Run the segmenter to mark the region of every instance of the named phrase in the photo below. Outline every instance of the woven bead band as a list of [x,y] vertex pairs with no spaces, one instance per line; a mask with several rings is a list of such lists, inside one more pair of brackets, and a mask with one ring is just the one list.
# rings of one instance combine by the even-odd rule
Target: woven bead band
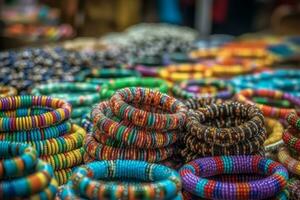
[[[264,199],[276,196],[277,194],[281,192],[286,185],[288,178],[288,173],[284,167],[274,161],[258,156],[223,156],[219,157],[212,157],[202,158],[191,162],[183,166],[179,172],[183,182],[183,188],[189,192],[195,195],[203,198],[214,199]],[[269,176],[258,181],[243,182],[237,183],[219,182],[205,178],[203,177],[209,177],[221,174],[236,174],[251,173],[269,175]]]
[[299,152],[300,150],[300,146],[299,131],[291,126],[290,126],[284,131],[283,136],[282,138],[285,144],[289,147]]
[[[291,112],[295,112],[295,110],[295,109],[285,108],[281,108],[273,107],[266,105],[256,103],[250,100],[249,98],[257,96],[260,97],[264,97],[276,99],[281,99],[288,100],[293,105],[296,107],[300,106],[300,99],[294,96],[287,93],[283,93],[279,91],[271,90],[266,90],[262,89],[258,90],[247,89],[241,91],[236,95],[236,99],[241,102],[246,103],[253,105],[255,105],[260,108],[264,115],[265,116],[275,118],[280,118],[285,119],[287,115]],[[300,112],[299,110],[296,110],[298,112]]]
[[278,160],[291,172],[297,175],[300,175],[300,161],[298,160],[297,160],[290,155],[290,151],[285,147],[283,147],[279,149],[278,154]]
[[[98,199],[173,199],[181,193],[181,184],[179,176],[177,172],[164,166],[140,161],[122,160],[118,160],[116,161],[109,161],[93,162],[77,169],[72,176],[66,187],[61,191],[60,196],[62,199],[75,198],[77,193],[81,198]],[[109,187],[104,179],[108,179],[120,179],[125,182],[126,186],[124,184],[116,182],[110,182],[111,186]],[[134,182],[126,182],[129,180],[138,180],[149,183],[142,184]],[[91,179],[98,179],[96,181]]]
[[[146,88],[126,88],[117,91],[114,96],[110,100],[110,104],[112,110],[116,116],[128,121],[137,126],[145,127],[157,130],[162,130],[175,129],[183,126],[185,122],[185,118],[186,106],[182,103],[174,98],[160,92]],[[131,103],[150,105],[154,107],[158,107],[164,111],[169,112],[168,114],[151,113],[134,107],[128,104]]]
[[289,124],[300,131],[300,117],[297,117],[299,116],[295,113],[293,112],[289,114],[286,119]]
[[137,78],[131,77],[133,78],[126,78],[118,79],[110,81],[107,83],[102,85],[102,86],[100,94],[101,99],[107,99],[111,97],[114,93],[116,90],[121,89],[127,87],[143,87],[156,89],[163,93],[167,93],[168,91],[168,86],[166,82],[164,80],[156,78]]
[[40,106],[53,108],[54,110],[43,114],[25,117],[0,117],[0,131],[17,131],[30,130],[34,128],[40,128],[47,127],[54,124],[59,123],[69,118],[71,113],[71,105],[61,100],[48,97],[44,96],[15,96],[11,97],[0,98],[0,110],[4,111],[7,110],[11,110],[20,108],[25,107]]

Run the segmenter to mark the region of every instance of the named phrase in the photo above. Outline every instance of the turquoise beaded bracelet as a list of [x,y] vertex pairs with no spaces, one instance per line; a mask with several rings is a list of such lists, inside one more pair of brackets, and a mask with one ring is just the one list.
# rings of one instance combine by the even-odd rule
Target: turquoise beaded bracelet
[[[76,169],[68,183],[59,194],[60,199],[75,199],[79,198],[98,199],[173,199],[181,199],[181,183],[180,178],[177,172],[169,168],[162,165],[154,164],[141,161],[123,160],[118,160],[114,161],[105,161],[93,162]],[[123,184],[118,182],[111,182],[107,183],[106,181],[111,179],[118,179],[122,180]],[[131,182],[134,180],[139,180],[139,182]],[[91,179],[98,179],[97,181]]]
[[156,89],[163,93],[167,93],[168,91],[168,86],[166,82],[164,80],[156,78],[140,78],[133,77],[129,78],[124,78],[113,80],[110,81],[102,85],[102,87],[100,93],[101,100],[110,98],[115,92],[116,90],[121,89],[127,87],[142,87]]

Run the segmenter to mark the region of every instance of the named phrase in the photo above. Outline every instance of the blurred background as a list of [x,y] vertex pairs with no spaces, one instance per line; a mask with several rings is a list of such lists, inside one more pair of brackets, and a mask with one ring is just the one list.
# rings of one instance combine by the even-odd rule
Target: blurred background
[[63,0],[59,1],[49,0],[0,0],[0,46],[1,50],[26,46],[32,46],[85,36],[99,37],[111,32],[120,32],[135,24],[143,22],[160,22],[186,26],[196,29],[199,33],[198,37],[205,37],[211,34],[227,34],[238,36],[246,33],[259,32],[278,35],[296,35],[300,33],[300,0],[154,0],[112,0],[108,1],[104,0]]

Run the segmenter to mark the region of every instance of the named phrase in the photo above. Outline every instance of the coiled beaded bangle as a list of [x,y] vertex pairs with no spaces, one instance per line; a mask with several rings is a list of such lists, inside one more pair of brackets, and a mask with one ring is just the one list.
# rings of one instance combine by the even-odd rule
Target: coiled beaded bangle
[[163,132],[159,131],[148,130],[144,128],[140,127],[133,126],[129,123],[127,121],[119,120],[115,117],[110,108],[108,100],[107,102],[102,102],[93,108],[92,113],[92,118],[96,127],[93,129],[99,130],[99,132],[94,131],[94,134],[99,135],[103,135],[104,134],[118,141],[123,143],[128,146],[132,146],[140,148],[157,148],[167,146],[176,142],[178,137],[176,131],[167,131]]
[[51,180],[54,175],[51,166],[40,160],[39,159],[35,167],[36,172],[27,176],[27,177],[18,178],[11,180],[1,181],[0,184],[1,195],[0,196],[1,199],[7,199],[17,197],[25,197],[32,194],[35,194],[40,191],[47,187]]
[[47,128],[29,130],[27,131],[19,131],[4,133],[0,133],[0,140],[12,141],[17,142],[24,142],[37,141],[50,139],[59,137],[71,131],[71,123],[67,121],[65,121],[57,125],[47,127]]
[[289,124],[300,131],[300,119],[296,113],[293,112],[289,114],[286,119]]
[[0,98],[9,96],[13,96],[17,95],[17,91],[14,87],[8,86],[0,86]]
[[283,147],[279,149],[278,154],[278,159],[288,170],[294,174],[299,175],[300,175],[300,161],[295,159],[290,155],[290,151],[285,147]]
[[51,138],[47,140],[35,141],[33,141],[27,142],[37,149],[38,152],[40,156],[47,155],[52,155],[62,153],[76,149],[81,147],[86,133],[84,129],[79,126],[74,124],[72,127],[71,133],[62,136],[58,138]]
[[[197,196],[208,199],[264,199],[274,197],[283,190],[287,183],[288,177],[288,173],[283,166],[269,159],[258,156],[221,156],[219,157],[208,157],[195,160],[183,166],[179,172],[182,179],[184,189],[189,192]],[[235,173],[242,174],[251,173],[269,175],[269,176],[258,181],[242,182],[233,183],[213,181],[203,177],[210,177],[221,174],[237,174]]]
[[[265,116],[285,119],[287,115],[291,112],[295,112],[295,111],[300,113],[300,109],[296,108],[300,106],[300,98],[298,98],[294,96],[287,93],[284,93],[280,91],[272,90],[259,89],[259,90],[246,89],[241,91],[236,95],[236,99],[241,102],[253,105],[255,105],[260,108],[264,115]],[[287,100],[292,103],[291,104],[295,106],[295,109],[285,108],[281,108],[273,107],[266,105],[260,104],[253,102],[248,98],[255,97],[255,96],[262,97],[264,97],[276,99],[282,99]]]
[[265,123],[266,128],[267,130],[268,136],[264,143],[265,148],[268,149],[268,146],[276,143],[280,141],[282,138],[283,133],[284,129],[282,124],[278,121],[274,119],[268,118],[266,118]]
[[166,159],[173,155],[174,151],[174,147],[170,146],[162,148],[152,149],[139,149],[132,147],[125,148],[121,148],[104,145],[100,143],[99,144],[91,134],[87,134],[85,141],[84,148],[89,154],[93,159],[102,160],[113,160],[122,159],[129,160],[127,159],[134,160],[144,160],[150,162],[158,162]]
[[[174,98],[160,92],[146,88],[140,88],[127,88],[119,90],[115,93],[110,100],[111,109],[116,116],[128,121],[137,126],[145,127],[157,130],[161,130],[176,129],[181,127],[185,124],[186,115],[185,113],[187,108],[184,104]],[[133,102],[140,104],[147,104],[152,106],[157,107],[164,111],[170,112],[166,114],[154,113],[149,112],[136,108],[129,104]]]
[[[77,169],[72,176],[66,187],[64,187],[60,194],[60,198],[63,199],[75,198],[77,193],[82,198],[95,199],[176,199],[177,195],[181,195],[181,183],[180,178],[177,172],[163,165],[153,164],[141,161],[123,160],[118,160],[114,161],[103,161],[93,162]],[[119,179],[125,181],[126,186],[117,182],[110,182],[108,186],[105,180],[109,180],[112,179]],[[149,183],[138,184],[136,181],[148,182]],[[126,182],[129,180],[136,180],[135,182]],[[97,181],[91,179],[98,179]]]
[[156,89],[163,93],[167,93],[168,91],[168,86],[166,82],[164,80],[156,78],[137,78],[131,77],[133,78],[126,78],[118,79],[110,81],[107,83],[102,85],[101,91],[100,94],[101,99],[107,99],[109,98],[114,94],[116,90],[121,89],[127,87],[143,87]]
[[53,108],[55,110],[38,115],[23,117],[0,117],[0,131],[19,131],[30,130],[36,128],[42,128],[50,126],[54,124],[59,123],[69,118],[71,113],[71,105],[62,100],[44,96],[27,96],[16,96],[1,98],[0,101],[0,110],[4,111],[8,110],[19,109],[17,108],[27,107],[40,106]]
[[[1,157],[0,166],[0,178],[6,178],[19,175],[30,170],[36,165],[37,161],[37,154],[36,150],[32,147],[19,143],[13,143],[4,141],[0,141],[0,153]],[[4,158],[7,157],[14,157],[12,156],[18,156],[10,159]]]
[[291,126],[290,126],[284,131],[283,136],[282,138],[284,142],[288,147],[293,149],[299,152],[300,150],[300,144],[299,131]]
[[[264,126],[264,118],[262,114],[259,109],[254,106],[250,105],[246,105],[236,102],[227,102],[229,103],[217,104],[212,104],[204,109],[198,110],[197,111],[189,110],[187,120],[186,128],[188,132],[195,136],[199,139],[204,141],[210,144],[214,144],[222,146],[227,146],[232,145],[237,142],[243,140],[247,138],[251,138],[259,132]],[[216,118],[232,118],[232,116],[236,118],[238,117],[246,121],[240,125],[236,127],[224,128],[205,125]],[[228,122],[225,123],[228,124]]]
[[188,108],[189,109],[197,110],[198,109],[203,108],[208,105],[214,104],[218,104],[222,103],[222,100],[221,99],[209,98],[190,98],[186,100],[185,99],[184,103]]
[[[234,93],[234,91],[232,87],[224,82],[225,81],[210,79],[206,79],[204,80],[192,80],[184,81],[178,84],[175,84],[172,89],[172,93],[177,97],[184,99],[193,98],[202,98],[207,97],[214,98],[227,99],[231,97]],[[193,90],[195,90],[196,85],[199,88],[207,86],[214,86],[220,91],[216,91],[216,93],[197,93],[197,91],[192,91],[191,87],[193,87]]]
[[67,101],[75,107],[76,106],[84,106],[82,105],[90,106],[90,104],[94,103],[100,100],[98,93],[100,89],[100,87],[94,84],[84,83],[52,83],[45,85],[41,85],[33,89],[31,93],[38,96],[41,95],[45,95],[57,98],[63,99]]

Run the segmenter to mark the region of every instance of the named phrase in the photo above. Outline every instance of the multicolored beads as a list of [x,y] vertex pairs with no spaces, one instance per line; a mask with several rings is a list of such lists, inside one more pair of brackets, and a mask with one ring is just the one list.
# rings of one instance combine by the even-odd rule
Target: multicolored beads
[[[278,118],[285,119],[288,114],[292,112],[300,112],[297,107],[300,106],[300,98],[298,98],[294,96],[287,93],[284,93],[280,91],[270,90],[261,89],[257,90],[247,89],[241,91],[237,94],[235,98],[239,101],[245,103],[253,105],[255,105],[260,108],[264,115],[264,116],[274,118]],[[274,99],[287,100],[292,104],[294,108],[279,108],[261,104],[253,102],[250,98],[252,97],[262,97]]]
[[25,198],[32,197],[43,200],[49,199],[49,200],[53,199],[57,190],[57,183],[55,179],[52,167],[48,164],[39,159],[36,151],[31,147],[25,144],[8,142],[4,141],[0,141],[0,153],[1,157],[0,168],[0,175],[2,179],[0,182],[0,198],[4,199]]
[[[141,161],[123,160],[117,160],[115,161],[102,161],[92,162],[76,169],[68,182],[57,195],[61,199],[75,199],[79,198],[96,199],[173,199],[182,199],[181,194],[181,181],[177,172],[163,165],[153,164]],[[115,181],[109,181],[106,180],[117,180]]]
[[[181,168],[179,172],[182,179],[183,189],[199,197],[207,199],[221,199],[225,200],[236,199],[265,199],[275,197],[283,190],[287,183],[288,179],[288,172],[282,165],[269,159],[258,156],[222,156],[218,157],[211,157],[201,158],[188,163]],[[267,176],[259,178],[259,175],[257,178],[253,177],[253,181],[243,182],[245,181],[236,181],[233,179],[230,181],[219,181],[218,176],[227,174],[230,175],[239,174],[239,178],[243,176],[243,174],[250,174],[248,173]]]

